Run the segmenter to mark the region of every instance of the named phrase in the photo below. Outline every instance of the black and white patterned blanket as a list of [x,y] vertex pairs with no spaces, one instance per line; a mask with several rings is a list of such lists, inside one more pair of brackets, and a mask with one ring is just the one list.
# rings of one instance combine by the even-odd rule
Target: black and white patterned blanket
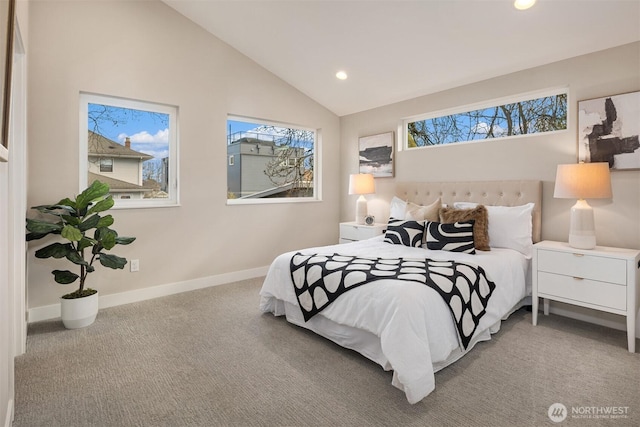
[[483,268],[472,264],[453,261],[440,261],[428,259],[388,258],[373,258],[341,255],[337,254],[328,255],[295,253],[290,262],[290,269],[296,295],[306,322],[334,301],[346,291],[371,282],[384,279],[391,279],[425,284],[438,292],[448,305],[455,321],[460,340],[465,349],[471,341],[481,319],[486,312],[486,308],[496,284],[489,280]]

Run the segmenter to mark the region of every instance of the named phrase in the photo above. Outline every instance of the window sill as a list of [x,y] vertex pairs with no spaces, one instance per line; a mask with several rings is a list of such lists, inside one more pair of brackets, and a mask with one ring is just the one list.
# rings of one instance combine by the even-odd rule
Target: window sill
[[227,199],[226,205],[230,206],[237,205],[252,205],[275,204],[300,203],[321,202],[322,200],[318,198],[310,198],[285,198],[263,199]]

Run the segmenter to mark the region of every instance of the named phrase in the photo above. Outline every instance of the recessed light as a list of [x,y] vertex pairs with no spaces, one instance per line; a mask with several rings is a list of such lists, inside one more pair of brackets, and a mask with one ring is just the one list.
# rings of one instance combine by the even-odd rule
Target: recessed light
[[525,10],[531,7],[535,4],[536,0],[515,0],[514,3],[514,7],[519,10]]
[[336,74],[336,78],[340,79],[341,80],[346,80],[347,78],[348,77],[346,72],[344,71],[338,71]]

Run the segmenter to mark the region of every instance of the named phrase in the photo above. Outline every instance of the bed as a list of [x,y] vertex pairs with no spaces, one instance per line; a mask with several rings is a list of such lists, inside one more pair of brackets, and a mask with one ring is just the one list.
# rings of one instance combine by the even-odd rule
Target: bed
[[[472,349],[479,342],[491,339],[491,335],[499,331],[501,322],[530,300],[530,272],[531,244],[540,240],[541,218],[541,181],[520,181],[439,182],[435,183],[401,182],[396,185],[396,194],[391,203],[391,217],[385,235],[358,242],[305,249],[281,254],[271,264],[260,292],[260,308],[263,312],[286,317],[288,322],[310,330],[346,348],[354,350],[378,364],[384,369],[393,371],[392,384],[404,392],[409,403],[417,403],[435,389],[435,372],[453,363]],[[483,232],[488,241],[488,250],[475,249]],[[456,229],[447,221],[441,221],[444,214],[454,214]],[[465,244],[469,232],[474,236],[471,249]],[[422,236],[414,222],[424,227]]]

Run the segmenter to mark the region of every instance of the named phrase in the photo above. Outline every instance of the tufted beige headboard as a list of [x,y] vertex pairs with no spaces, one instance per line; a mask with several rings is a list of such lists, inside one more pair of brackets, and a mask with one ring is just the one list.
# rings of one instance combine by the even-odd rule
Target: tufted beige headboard
[[533,243],[540,241],[541,237],[541,216],[542,182],[533,180],[523,180],[519,181],[480,181],[458,182],[400,182],[396,184],[396,196],[403,200],[422,205],[427,205],[433,202],[440,196],[443,203],[450,205],[458,201],[473,202],[488,205],[517,206],[531,202],[535,203],[532,220],[533,236]]

